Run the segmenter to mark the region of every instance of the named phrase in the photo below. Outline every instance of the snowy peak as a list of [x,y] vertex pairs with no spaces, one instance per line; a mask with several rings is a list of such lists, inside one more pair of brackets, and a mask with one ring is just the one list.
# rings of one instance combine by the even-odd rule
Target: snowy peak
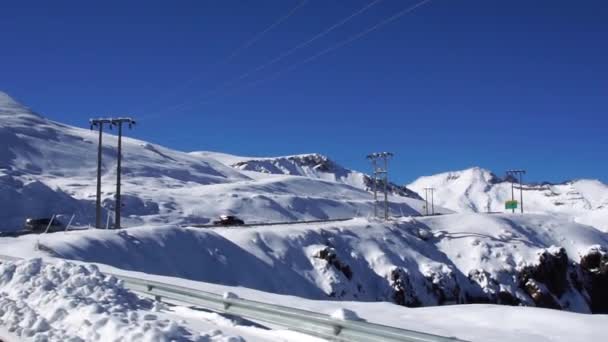
[[423,183],[428,185],[451,184],[461,183],[468,184],[495,184],[501,182],[502,180],[489,170],[478,167],[473,167],[468,169],[457,171],[451,171],[430,176],[419,177],[413,184],[421,184]]
[[317,176],[321,173],[332,173],[338,178],[344,177],[348,172],[348,170],[330,160],[328,157],[320,154],[304,154],[270,158],[261,158],[237,162],[231,165],[238,169],[248,171],[253,171],[271,174],[280,174],[306,176]]
[[26,107],[15,100],[6,93],[0,91],[0,115],[5,114],[10,114],[31,115],[38,116]]
[[[423,194],[426,188],[435,188],[434,197],[435,203],[452,210],[463,212],[471,211],[476,212],[505,212],[505,201],[514,198],[519,201],[521,195],[519,186],[514,178],[500,178],[490,171],[477,167],[469,169],[443,173],[431,176],[422,177],[407,186],[413,190]],[[582,179],[558,184],[547,183],[523,183],[524,209],[528,212],[559,213],[573,215],[578,222],[592,225],[608,230],[608,186],[597,180],[590,180]]]
[[[374,182],[370,176],[361,172],[348,169],[335,162],[326,156],[318,153],[305,154],[276,157],[254,158],[240,157],[217,153],[209,152],[193,152],[192,155],[204,156],[214,158],[222,162],[239,170],[246,171],[251,171],[268,174],[299,176],[347,184],[354,187],[368,191],[372,191],[374,187]],[[406,187],[389,182],[388,186],[389,192],[397,196],[421,199],[419,195]],[[384,181],[378,180],[375,187],[379,189],[384,188]]]
[[7,94],[4,92],[0,91],[0,108],[9,107],[19,106],[20,104],[18,103],[12,98]]

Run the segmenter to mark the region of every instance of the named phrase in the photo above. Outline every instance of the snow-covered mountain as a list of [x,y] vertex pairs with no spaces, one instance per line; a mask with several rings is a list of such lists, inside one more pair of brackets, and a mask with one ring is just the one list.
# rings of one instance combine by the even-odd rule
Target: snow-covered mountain
[[[505,212],[505,202],[512,198],[511,179],[500,178],[491,172],[481,168],[476,167],[460,171],[447,172],[431,176],[421,177],[407,186],[418,193],[429,187],[435,188],[434,196],[435,204],[459,212]],[[535,213],[547,213],[570,216],[578,222],[595,226],[608,232],[608,185],[596,180],[581,179],[557,184],[548,183],[523,185],[523,201],[525,211]],[[520,197],[519,185],[515,181],[515,199],[519,201]]]
[[[240,170],[259,172],[269,174],[289,175],[300,176],[344,183],[367,191],[373,191],[374,185],[373,178],[368,175],[358,171],[347,169],[331,160],[326,156],[314,153],[288,156],[259,158],[251,157],[241,157],[220,153],[204,151],[192,152],[193,155],[204,156],[213,158],[225,164]],[[417,193],[409,189],[405,186],[399,185],[389,181],[388,189],[393,195],[413,198],[418,199],[422,199]],[[384,180],[378,180],[375,185],[379,192],[384,188]]]
[[[365,216],[372,212],[372,196],[366,191],[343,182],[327,179],[243,171],[226,165],[210,157],[182,152],[127,137],[123,139],[123,223],[128,226],[144,223],[190,222],[205,223],[222,214],[236,214],[248,221],[282,221]],[[0,93],[0,202],[3,206],[0,216],[0,230],[13,230],[21,227],[25,218],[29,216],[49,217],[53,214],[77,215],[76,221],[83,225],[93,222],[96,180],[97,132],[65,125],[43,118],[4,93]],[[105,209],[111,212],[115,190],[117,137],[107,130],[104,134],[102,176],[102,195]],[[391,208],[395,214],[415,214],[422,210],[422,202],[411,198],[391,195]]]
[[[608,312],[608,299],[603,291],[608,281],[608,236],[597,229],[571,221],[602,224],[606,206],[605,185],[594,181],[579,181],[562,184],[524,185],[526,210],[539,213],[526,215],[488,214],[484,211],[503,211],[504,201],[510,198],[512,184],[480,168],[421,178],[408,187],[418,192],[427,187],[436,187],[435,199],[437,212],[448,213],[443,206],[459,211],[479,212],[416,218],[404,218],[386,222],[363,218],[340,222],[260,227],[198,229],[178,226],[183,223],[206,223],[221,214],[234,213],[248,221],[283,221],[368,216],[373,210],[367,175],[341,167],[324,156],[314,154],[273,158],[248,158],[210,152],[185,153],[125,137],[123,170],[124,222],[132,230],[90,230],[0,239],[0,250],[8,255],[54,257],[101,263],[128,270],[305,297],[311,299],[337,299],[363,301],[390,301],[407,307],[482,302],[539,306],[585,312]],[[76,213],[82,225],[93,221],[96,175],[97,132],[49,121],[0,92],[0,230],[18,229],[25,217]],[[115,137],[106,131],[103,152],[103,201],[111,209],[115,186]],[[405,188],[394,187],[390,198],[392,214],[416,214],[422,211],[423,202]]]

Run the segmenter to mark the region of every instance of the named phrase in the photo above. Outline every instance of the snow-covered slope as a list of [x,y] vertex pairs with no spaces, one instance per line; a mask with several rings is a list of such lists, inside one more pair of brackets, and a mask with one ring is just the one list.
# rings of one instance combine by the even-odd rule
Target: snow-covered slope
[[[498,177],[489,171],[478,167],[465,170],[450,172],[420,178],[407,186],[415,191],[423,191],[424,188],[431,187],[435,188],[435,202],[440,206],[460,212],[505,212],[505,201],[510,200],[512,195],[510,181]],[[525,212],[562,214],[573,218],[578,222],[595,226],[608,232],[608,186],[597,180],[587,180],[583,179],[557,184],[523,184],[524,208]],[[520,196],[519,185],[515,183],[515,199],[519,201]]]
[[[331,160],[326,156],[319,154],[305,154],[288,156],[260,158],[250,157],[241,157],[220,153],[203,151],[190,153],[199,156],[210,157],[240,170],[259,172],[269,174],[280,174],[300,176],[344,183],[363,190],[369,191],[373,191],[374,184],[373,180],[369,175],[356,171],[345,168]],[[398,185],[389,181],[388,188],[392,194],[399,196],[421,199],[419,195],[406,187]],[[383,189],[384,182],[379,180],[376,184],[378,190]]]
[[152,313],[153,301],[144,300],[122,287],[116,278],[103,275],[96,266],[82,266],[64,262],[56,264],[48,264],[39,259],[25,261],[5,262],[0,265],[0,335],[4,329],[11,340],[46,341],[143,341],[194,340],[198,338],[173,321],[159,319]]
[[[351,217],[368,215],[372,210],[371,196],[368,192],[341,182],[316,178],[256,173],[252,176],[209,157],[181,152],[127,137],[123,141],[123,224],[130,226],[146,223],[189,222],[206,223],[222,214],[236,214],[248,221],[281,221]],[[15,101],[4,93],[0,93],[0,201],[3,207],[0,213],[0,231],[20,228],[27,216],[49,217],[53,214],[77,215],[76,222],[82,224],[93,223],[96,179],[97,132],[65,125],[45,119]],[[102,187],[104,206],[111,212],[115,190],[117,137],[106,131],[103,144]],[[391,195],[393,214],[415,214],[423,207],[419,200]]]
[[30,259],[17,261],[0,262],[0,340],[8,342],[24,341],[71,342],[97,341],[132,342],[170,341],[219,342],[275,342],[323,341],[305,335],[278,329],[256,326],[237,318],[222,316],[216,313],[197,310],[193,308],[169,306],[162,303],[142,298],[123,287],[122,282],[101,272],[97,266],[83,263],[78,264],[57,260]]
[[169,305],[138,298],[113,278],[102,273],[106,271],[189,287],[219,294],[231,293],[243,298],[260,302],[275,303],[295,308],[337,316],[348,313],[366,321],[399,328],[420,331],[472,341],[519,341],[523,342],[554,341],[590,341],[603,340],[607,315],[588,315],[535,308],[488,305],[466,305],[425,308],[408,308],[387,303],[344,302],[309,300],[291,296],[280,295],[238,287],[222,286],[167,277],[128,272],[103,265],[77,264],[48,258],[43,261],[37,259],[3,263],[0,268],[0,340],[9,341],[121,341],[274,342],[323,342],[323,340],[290,331],[255,324],[238,318],[178,305]]
[[608,299],[602,290],[608,281],[608,235],[593,228],[568,221],[562,218],[544,215],[525,215],[454,214],[384,223],[361,218],[339,223],[306,224],[290,226],[202,229],[173,227],[144,227],[118,231],[96,230],[21,237],[16,239],[0,239],[0,248],[5,254],[21,256],[50,254],[57,257],[105,264],[124,269],[227,285],[238,286],[313,299],[331,299],[369,301],[389,301],[408,306],[423,306],[447,304],[484,302],[560,308],[581,312],[608,312]]

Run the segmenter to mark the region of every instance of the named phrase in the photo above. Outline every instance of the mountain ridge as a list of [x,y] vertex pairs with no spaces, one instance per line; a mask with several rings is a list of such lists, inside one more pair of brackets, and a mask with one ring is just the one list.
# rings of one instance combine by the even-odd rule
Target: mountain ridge
[[[434,197],[435,203],[449,209],[459,212],[505,212],[504,203],[513,196],[515,200],[520,201],[520,186],[513,178],[514,184],[508,179],[498,177],[489,170],[477,167],[464,170],[445,172],[429,176],[420,177],[406,186],[415,191],[422,191],[426,188],[435,188]],[[564,214],[573,216],[577,222],[592,225],[608,231],[608,186],[599,180],[593,179],[579,179],[556,183],[545,182],[541,183],[523,183],[524,210],[527,212]]]
[[[285,174],[295,176],[301,176],[326,180],[344,183],[367,191],[373,191],[374,186],[374,182],[371,176],[362,172],[347,168],[337,163],[327,156],[319,153],[312,153],[270,157],[243,157],[207,151],[192,152],[192,154],[208,156],[237,169],[245,171],[251,171],[270,174]],[[388,181],[388,191],[394,195],[422,200],[421,196],[405,186]],[[380,194],[384,186],[384,180],[378,180],[375,184]]]
[[[324,179],[283,175],[253,174],[224,164],[212,158],[174,150],[158,145],[125,136],[123,140],[123,166],[122,189],[124,206],[122,221],[127,225],[178,223],[208,223],[223,214],[237,215],[249,222],[287,221],[352,217],[360,215],[367,215],[373,211],[373,200],[370,193],[347,184]],[[26,217],[49,217],[54,214],[77,215],[76,223],[85,225],[94,221],[92,217],[96,191],[97,149],[98,132],[54,122],[42,117],[3,93],[0,108],[0,197],[6,205],[0,216],[0,230],[19,229]],[[103,138],[102,159],[102,202],[104,206],[104,219],[113,212],[116,172],[116,155],[117,137],[105,131]],[[409,198],[391,197],[391,209],[398,213],[417,215],[422,209],[422,201]]]

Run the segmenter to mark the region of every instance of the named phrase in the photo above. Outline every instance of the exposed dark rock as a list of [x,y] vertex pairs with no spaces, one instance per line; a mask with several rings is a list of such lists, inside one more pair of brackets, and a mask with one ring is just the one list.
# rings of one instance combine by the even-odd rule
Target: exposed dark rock
[[497,295],[497,304],[508,305],[513,306],[517,306],[521,304],[521,301],[515,297],[515,296],[508,292],[504,291],[499,291]]
[[492,277],[490,273],[482,269],[474,269],[469,272],[468,278],[474,286],[479,288],[479,293],[472,294],[468,292],[466,299],[466,303],[496,303],[499,299],[499,295],[500,287],[498,282]]
[[341,271],[348,280],[352,280],[353,273],[350,267],[339,260],[336,253],[334,249],[330,247],[326,247],[318,252],[314,257],[327,261],[328,265],[334,266],[337,270]]
[[393,290],[392,298],[395,303],[399,305],[410,307],[417,307],[421,306],[421,302],[416,296],[415,292],[412,286],[409,278],[409,274],[407,271],[400,268],[396,268],[391,271],[390,278],[390,285]]
[[[388,297],[396,304],[411,307],[417,307],[425,305],[439,305],[469,303],[489,303],[514,306],[523,305],[531,305],[545,308],[598,313],[608,313],[608,254],[605,248],[597,246],[589,249],[588,253],[582,256],[579,264],[571,261],[564,248],[553,247],[541,250],[535,262],[518,270],[507,269],[495,272],[482,269],[471,270],[465,278],[452,266],[444,264],[423,265],[420,275],[417,269],[415,274],[403,268],[395,267],[388,276],[388,284],[392,290]],[[325,247],[317,252],[315,257],[326,261],[328,266],[344,275],[342,282],[354,279],[351,267],[339,259],[333,247]],[[347,296],[345,288],[335,287],[330,297],[341,298]],[[358,291],[361,292],[361,286],[357,285]]]
[[[419,194],[411,190],[405,186],[398,185],[389,181],[387,185],[387,190],[394,195],[422,200]],[[367,191],[373,191],[374,187],[374,182],[372,177],[365,175],[364,180],[365,185]],[[378,179],[375,185],[377,190],[381,192],[384,188],[384,180]]]
[[550,292],[560,298],[569,286],[568,275],[568,271],[569,263],[568,256],[564,248],[553,249],[544,249],[539,255],[538,264],[524,267],[520,272],[520,287],[524,290],[528,281],[532,279],[545,285]]
[[583,285],[589,294],[590,298],[590,305],[592,313],[597,313],[608,314],[608,253],[606,248],[602,246],[592,246],[585,255],[581,256],[580,264],[583,274]]
[[464,299],[461,295],[461,289],[455,276],[455,272],[449,266],[445,265],[439,270],[433,271],[426,275],[425,278],[429,283],[431,290],[437,299],[438,305],[449,304],[454,304],[463,303]]
[[539,282],[532,278],[529,278],[523,286],[524,289],[532,299],[537,306],[539,307],[555,309],[560,309],[562,308],[557,299],[553,295],[549,289],[544,284]]

